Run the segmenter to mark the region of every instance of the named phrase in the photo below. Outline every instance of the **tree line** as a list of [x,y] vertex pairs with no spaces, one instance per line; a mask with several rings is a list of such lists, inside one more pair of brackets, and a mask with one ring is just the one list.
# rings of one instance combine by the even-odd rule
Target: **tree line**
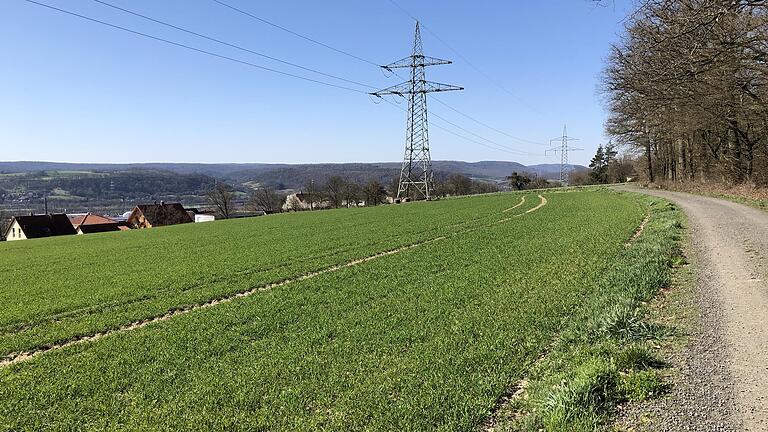
[[612,46],[605,68],[602,88],[610,114],[606,129],[616,142],[634,151],[641,162],[640,170],[648,181],[689,181],[768,184],[768,104],[766,88],[768,77],[768,19],[765,0],[643,0],[636,11],[627,18],[622,40]]
[[[387,198],[397,194],[399,178],[393,178],[390,184],[386,185],[375,179],[362,182],[340,176],[331,176],[326,182],[320,183],[309,180],[301,190],[303,204],[295,201],[286,201],[289,195],[278,191],[268,186],[259,187],[251,190],[241,206],[237,205],[238,192],[233,186],[220,182],[210,189],[207,194],[208,203],[220,218],[230,218],[240,211],[261,211],[272,213],[288,210],[305,210],[304,205],[308,205],[310,209],[367,206],[375,206],[387,202]],[[499,186],[490,182],[474,180],[460,174],[452,174],[448,175],[438,174],[435,183],[434,195],[440,197],[479,194],[499,191]]]

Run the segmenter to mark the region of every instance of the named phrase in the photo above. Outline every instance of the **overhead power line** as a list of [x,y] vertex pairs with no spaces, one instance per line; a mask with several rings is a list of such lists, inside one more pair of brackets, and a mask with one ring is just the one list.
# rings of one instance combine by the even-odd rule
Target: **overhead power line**
[[214,2],[225,7],[263,23],[278,29],[315,44],[357,60],[370,64],[378,68],[379,64],[341,49],[339,49],[310,37],[304,35],[263,18],[245,10],[236,7],[230,4],[220,0],[211,0]]
[[437,98],[433,96],[432,99],[442,105],[459,114],[480,125],[512,139],[524,143],[545,146],[549,145],[548,144],[540,142],[529,140],[512,135],[502,130],[496,128],[473,117],[457,109]]
[[[210,0],[223,6],[263,23],[320,46],[373,66],[379,68],[381,65],[370,60],[335,47],[268,20],[253,13],[239,8],[221,0]],[[548,146],[548,144],[525,139],[513,135],[480,121],[475,118],[440,100],[432,98],[439,103],[480,125],[510,138],[528,144],[533,144],[543,146]],[[392,3],[407,15],[415,20],[416,18],[394,1]],[[390,68],[384,68],[402,80],[406,80],[407,78],[400,76],[397,71]],[[448,45],[430,30],[428,31],[447,46]],[[460,53],[456,53],[466,62],[469,63]]]
[[[430,29],[429,26],[422,24],[423,28],[433,36],[437,40],[457,55],[462,60],[476,72],[482,76],[491,83],[525,106],[530,110],[540,115],[545,115],[540,110],[518,96],[482,70],[444,40],[435,32]],[[389,0],[390,3],[411,19],[416,20],[420,20],[412,14],[395,0]]]
[[[430,124],[430,125],[461,139],[484,147],[493,150],[508,153],[517,156],[525,155],[536,156],[543,156],[540,154],[528,153],[522,151],[501,146],[502,145],[489,140],[487,140],[490,144],[485,143],[453,131],[446,127],[434,122],[434,119]],[[387,99],[382,98],[382,100],[403,112],[407,112],[406,109]],[[455,127],[457,127],[454,123],[447,121],[443,118],[433,114],[433,116]]]
[[231,43],[212,37],[148,16],[107,2],[102,0],[91,0],[97,3],[141,18],[174,29],[211,41],[274,61],[310,72],[352,84],[372,89],[376,87],[363,83],[320,71],[262,53]]
[[111,28],[116,29],[164,43],[221,59],[237,63],[258,69],[326,86],[363,94],[367,94],[368,92],[353,88],[323,81],[271,68],[202,49],[138,31],[104,21],[74,12],[33,0],[23,0],[29,3],[88,21],[100,24]]
[[[304,81],[361,94],[368,94],[369,92],[308,77],[272,68],[188,45],[125,27],[41,2],[34,0],[23,0],[28,3],[87,21],[163,43],[220,59]],[[93,1],[168,27],[247,52],[305,70],[365,87],[372,88],[372,86],[328,74],[306,67],[288,62],[233,44],[144,15],[113,5],[102,0],[93,0]],[[433,116],[465,132],[484,140],[490,144],[465,136],[435,123],[437,128],[462,139],[490,149],[520,155],[535,155],[534,154],[510,148],[472,132],[434,113]],[[466,117],[472,119],[469,115],[465,114],[441,101],[437,101]],[[356,56],[350,56],[379,67],[379,65]],[[404,111],[405,110],[392,102],[384,100],[388,103]],[[317,44],[325,46],[321,41]],[[337,51],[334,47],[327,48]],[[220,3],[224,3],[217,0],[211,0]],[[306,37],[296,34],[305,39]]]

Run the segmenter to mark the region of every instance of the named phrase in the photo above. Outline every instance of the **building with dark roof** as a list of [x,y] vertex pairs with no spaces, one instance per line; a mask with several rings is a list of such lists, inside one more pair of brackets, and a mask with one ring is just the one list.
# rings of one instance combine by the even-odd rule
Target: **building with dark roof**
[[159,204],[144,204],[136,206],[128,218],[127,225],[132,228],[148,228],[188,223],[192,223],[194,221],[180,203],[175,203],[167,204],[162,202]]
[[66,214],[48,214],[46,215],[40,215],[18,216],[12,218],[10,225],[6,231],[5,236],[8,241],[20,240],[49,237],[65,235],[74,235],[76,232],[70,220]]

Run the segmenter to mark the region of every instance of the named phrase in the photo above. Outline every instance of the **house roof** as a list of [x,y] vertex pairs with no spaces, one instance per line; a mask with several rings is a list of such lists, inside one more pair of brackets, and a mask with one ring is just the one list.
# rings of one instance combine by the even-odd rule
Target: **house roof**
[[122,227],[116,223],[112,223],[108,224],[99,224],[81,225],[76,229],[84,234],[98,233],[105,232],[120,231]]
[[77,233],[66,214],[50,214],[48,215],[41,215],[19,216],[13,218],[19,225],[27,238],[39,238],[64,235],[73,235]]
[[72,225],[76,228],[80,226],[87,225],[117,224],[117,221],[106,217],[88,213],[84,215],[78,215],[71,219]]
[[172,203],[168,204],[162,203],[160,204],[147,204],[137,205],[129,220],[133,218],[137,211],[141,212],[146,220],[153,226],[159,226],[189,223],[193,223],[192,219],[184,208],[180,203]]

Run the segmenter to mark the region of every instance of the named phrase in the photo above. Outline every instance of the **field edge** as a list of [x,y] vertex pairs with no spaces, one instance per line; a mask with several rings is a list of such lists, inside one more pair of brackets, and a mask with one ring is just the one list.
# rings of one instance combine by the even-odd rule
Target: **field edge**
[[684,262],[682,250],[685,215],[669,201],[629,192],[616,192],[632,196],[646,211],[649,216],[614,265],[608,268],[595,289],[605,293],[579,311],[545,353],[532,365],[528,375],[501,397],[498,405],[480,429],[488,431],[593,431],[607,426],[620,405],[654,398],[664,393],[669,385],[661,373],[666,364],[658,358],[656,352],[662,340],[666,346],[678,340],[675,323],[659,322],[659,314],[653,310],[655,299],[671,285],[675,267]]

